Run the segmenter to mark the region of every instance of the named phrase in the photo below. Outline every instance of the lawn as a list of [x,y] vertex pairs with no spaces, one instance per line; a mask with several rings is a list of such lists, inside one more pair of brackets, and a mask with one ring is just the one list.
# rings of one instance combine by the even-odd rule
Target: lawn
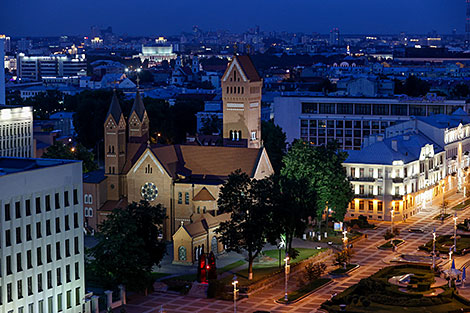
[[285,301],[284,297],[278,299],[278,302],[283,303],[288,303],[295,301],[300,298],[318,288],[319,288],[332,280],[328,278],[320,278],[307,285],[302,287],[299,289],[290,293],[288,293],[288,298],[287,302],[285,302]]
[[[296,259],[291,260],[290,264],[294,264],[297,263],[326,250],[327,249],[319,249],[299,248],[295,248],[299,253],[299,254]],[[278,262],[279,256],[279,250],[275,249],[277,250],[269,250],[263,251],[263,254],[271,258],[276,259],[276,262]],[[285,257],[285,250],[281,248],[281,254],[282,264]]]
[[[279,268],[278,264],[279,250],[267,250],[263,252],[264,254],[276,260],[276,261],[267,263],[253,264],[253,279],[250,281],[248,278],[248,268],[244,269],[235,273],[238,279],[240,286],[249,286],[257,282],[275,274],[284,271],[283,267]],[[316,255],[325,250],[326,249],[315,249],[299,248],[299,255],[296,259],[291,261],[291,264],[295,264],[312,256]],[[229,275],[221,280],[225,284],[229,284],[233,277]],[[284,250],[281,250],[281,257],[284,258],[285,254]]]
[[171,275],[172,274],[166,273],[164,273],[152,272],[151,275],[153,281],[155,281],[164,277]]
[[358,284],[352,286],[330,300],[323,303],[322,308],[331,313],[341,312],[340,305],[346,305],[346,311],[353,312],[428,312],[434,313],[447,312],[463,308],[466,309],[470,308],[466,303],[464,303],[453,295],[453,290],[446,286],[442,287],[445,291],[437,296],[425,297],[421,294],[417,293],[410,293],[401,291],[399,287],[388,283],[389,278],[406,274],[414,274],[412,284],[426,284],[429,291],[429,286],[434,280],[434,274],[429,267],[414,265],[400,265],[385,268],[381,270],[369,277],[361,280]]
[[458,211],[463,209],[469,205],[470,205],[470,199],[468,199],[464,201],[453,207],[452,206],[452,210],[454,210]]
[[233,269],[243,265],[246,263],[244,260],[239,260],[235,262],[234,262],[223,267],[217,269],[217,274],[220,275],[225,272],[231,271]]
[[341,266],[334,270],[329,273],[333,275],[338,275],[343,274],[354,268],[358,266],[357,264],[347,264],[345,269],[344,266]]
[[[436,250],[442,253],[448,253],[451,246],[453,246],[454,241],[453,236],[449,235],[444,235],[436,237]],[[461,237],[457,239],[457,253],[462,255],[463,250],[470,250],[470,235],[458,235]],[[419,249],[426,251],[432,251],[433,240],[429,240],[425,245],[419,247]]]
[[442,214],[444,213],[440,214],[439,214],[433,217],[434,220],[441,220],[442,215],[444,217],[443,219],[445,220],[451,217],[452,215],[448,213]]
[[[388,241],[378,247],[380,249],[391,249],[392,247],[391,240],[388,240]],[[393,239],[393,243],[396,247],[397,246],[405,241],[401,239]]]

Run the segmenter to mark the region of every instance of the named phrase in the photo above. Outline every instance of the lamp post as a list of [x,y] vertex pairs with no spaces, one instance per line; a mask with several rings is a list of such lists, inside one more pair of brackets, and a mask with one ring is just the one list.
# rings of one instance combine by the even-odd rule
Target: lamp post
[[452,246],[449,250],[449,262],[452,261],[452,256],[453,252],[452,251]]
[[457,222],[457,212],[454,213],[454,219],[453,217],[454,223],[454,252],[458,251],[456,249],[456,238]]
[[234,290],[233,288],[234,300],[234,313],[238,312],[237,311],[236,300],[236,295],[238,291],[237,286],[238,282],[237,277],[238,276],[234,275],[232,283]]
[[434,270],[435,268],[435,246],[436,236],[435,227],[433,230],[433,244],[432,261],[432,266]]
[[284,260],[285,264],[285,294],[284,299],[286,303],[288,300],[288,289],[287,291],[288,283],[288,276],[290,268],[289,259],[289,257],[287,253],[286,252],[286,256]]
[[394,209],[392,206],[391,213],[391,232],[393,235],[393,230],[394,214]]
[[344,246],[344,249],[348,248],[347,247],[348,238],[347,237],[347,231],[346,229],[341,233],[343,234],[343,238],[342,238]]

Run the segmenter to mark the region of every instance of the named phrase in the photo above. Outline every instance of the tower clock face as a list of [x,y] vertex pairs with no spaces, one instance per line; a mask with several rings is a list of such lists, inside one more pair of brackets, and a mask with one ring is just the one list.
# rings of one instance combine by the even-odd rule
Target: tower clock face
[[141,195],[143,199],[147,201],[151,201],[155,200],[158,194],[158,190],[154,183],[148,182],[141,187]]

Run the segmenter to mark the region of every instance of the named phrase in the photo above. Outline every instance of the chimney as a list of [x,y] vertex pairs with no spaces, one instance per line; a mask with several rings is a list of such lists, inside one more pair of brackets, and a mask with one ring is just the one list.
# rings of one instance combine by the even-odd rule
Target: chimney
[[380,134],[377,136],[377,140],[378,142],[382,142],[384,138],[384,136]]
[[410,139],[410,136],[408,135],[404,135],[403,138],[406,142],[407,141]]
[[398,150],[397,145],[397,140],[392,140],[391,143],[391,148],[395,151],[397,151]]

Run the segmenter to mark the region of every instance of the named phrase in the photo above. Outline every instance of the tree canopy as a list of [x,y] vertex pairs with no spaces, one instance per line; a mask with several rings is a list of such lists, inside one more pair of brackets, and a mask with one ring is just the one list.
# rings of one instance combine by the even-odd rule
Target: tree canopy
[[47,150],[42,156],[42,158],[60,159],[77,160],[81,160],[82,162],[83,173],[94,171],[98,169],[98,164],[95,162],[93,153],[86,149],[83,145],[79,144],[73,147],[59,142],[55,142],[54,144],[47,148]]
[[151,277],[152,267],[160,263],[166,251],[165,242],[160,237],[162,233],[162,225],[166,217],[165,210],[160,203],[154,207],[144,200],[139,203],[132,202],[126,209],[115,209],[99,227],[100,232],[96,235],[99,243],[88,251],[88,261],[94,276],[99,277],[106,287],[112,287],[123,283],[129,290],[140,291],[147,289],[152,282]]
[[227,182],[222,186],[219,196],[218,205],[221,212],[226,212],[231,213],[231,219],[221,223],[216,231],[221,236],[221,242],[227,246],[226,251],[234,251],[240,253],[244,250],[248,255],[248,261],[249,279],[253,278],[253,262],[267,242],[275,243],[278,236],[275,232],[275,224],[272,212],[274,211],[275,201],[272,196],[274,188],[272,179],[269,178],[260,180],[252,179],[246,174],[238,170],[229,175]]
[[414,75],[410,75],[404,83],[400,81],[395,80],[395,94],[405,94],[412,97],[425,96],[429,91],[431,87],[429,83],[419,78]]
[[262,130],[261,134],[263,143],[275,172],[279,172],[282,166],[282,159],[286,152],[286,134],[283,132],[281,126],[275,125],[273,121],[262,121]]

